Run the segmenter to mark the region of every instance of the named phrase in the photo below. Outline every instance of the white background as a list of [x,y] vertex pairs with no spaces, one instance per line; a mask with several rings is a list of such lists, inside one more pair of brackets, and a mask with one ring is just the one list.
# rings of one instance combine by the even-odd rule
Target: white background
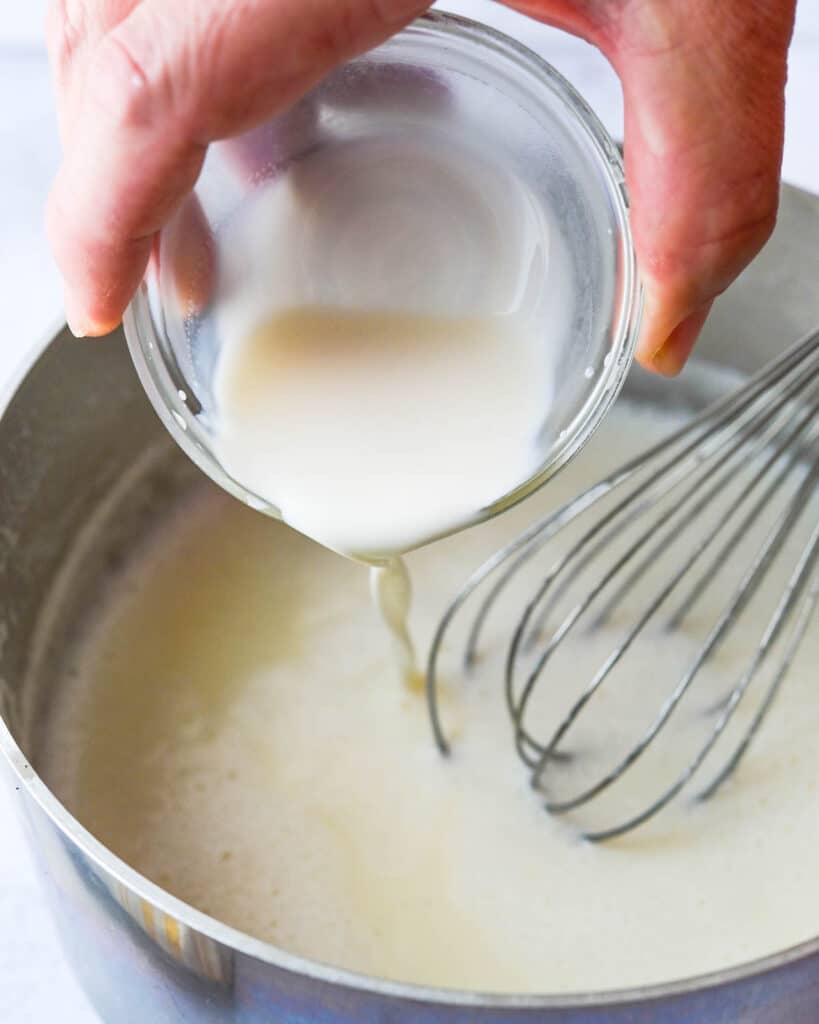
[[[27,351],[59,318],[61,303],[59,281],[47,249],[42,227],[42,206],[59,154],[41,27],[47,0],[0,0],[0,326],[0,393]],[[0,787],[0,1023],[5,1024],[99,1024],[64,965],[13,812],[11,793]],[[784,177],[791,182],[819,193],[819,0],[801,0],[790,63]],[[479,17],[523,38],[562,71],[582,92],[613,133],[621,135],[622,115],[619,85],[607,64],[594,49],[561,33],[536,25],[485,0],[451,0],[445,8]]]

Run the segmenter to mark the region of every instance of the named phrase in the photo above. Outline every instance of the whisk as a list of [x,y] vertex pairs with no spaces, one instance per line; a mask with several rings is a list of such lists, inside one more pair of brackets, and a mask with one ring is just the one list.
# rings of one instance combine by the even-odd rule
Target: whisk
[[[652,799],[604,826],[581,829],[584,839],[599,842],[623,835],[653,818],[690,785],[699,799],[711,798],[736,770],[765,721],[809,627],[819,599],[819,522],[808,524],[807,541],[795,542],[805,531],[794,532],[819,484],[819,329],[671,435],[539,521],[477,569],[445,611],[432,641],[427,668],[426,693],[434,739],[443,754],[450,750],[441,715],[439,658],[454,621],[468,604],[476,610],[468,628],[462,664],[467,672],[475,666],[490,613],[520,574],[542,564],[515,625],[506,656],[503,685],[516,749],[551,815],[588,814],[610,789],[623,786],[650,749],[661,742],[708,666],[713,664],[756,595],[774,593],[773,607],[731,687],[697,714],[703,729],[681,763]],[[693,632],[685,625],[698,615],[709,620],[639,729],[608,766],[564,795],[553,795],[554,779],[589,753],[568,747],[582,720],[615,684],[645,636]],[[531,713],[538,691],[547,685],[557,693],[567,680],[553,666],[571,637],[601,637],[617,621],[622,630],[596,670],[566,707],[537,730]],[[701,598],[715,588],[720,573],[725,594],[712,617]],[[728,556],[747,549],[750,537],[754,542],[740,573],[731,567]],[[647,589],[646,580],[660,561],[671,566]],[[665,666],[660,655],[647,692],[652,694]],[[704,764],[718,765],[702,780]],[[786,574],[773,592],[772,577]]]

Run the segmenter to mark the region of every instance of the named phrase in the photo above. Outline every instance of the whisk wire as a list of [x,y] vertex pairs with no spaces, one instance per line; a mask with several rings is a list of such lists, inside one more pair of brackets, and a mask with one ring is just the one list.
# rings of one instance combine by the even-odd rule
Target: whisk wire
[[[427,667],[426,694],[433,735],[441,752],[449,752],[438,703],[439,660],[447,636],[458,614],[479,590],[482,595],[467,633],[462,664],[467,671],[474,665],[490,613],[522,570],[581,520],[591,517],[581,534],[556,556],[534,587],[511,634],[503,669],[503,690],[516,748],[549,812],[559,816],[588,806],[615,783],[624,784],[630,770],[655,741],[735,627],[786,549],[787,541],[819,487],[819,456],[815,455],[819,409],[819,329],[806,336],[733,392],[563,506],[547,514],[475,571],[444,612],[434,636]],[[604,685],[611,686],[614,673],[643,632],[691,574],[694,578],[663,622],[664,632],[677,630],[726,568],[729,556],[764,526],[764,537],[695,654],[640,735],[602,776],[569,796],[550,796],[552,771],[576,755],[564,745],[587,707]],[[606,828],[588,828],[580,833],[589,840],[601,841],[623,835],[654,817],[687,786],[716,746],[763,669],[768,680],[729,755],[697,797],[709,799],[737,769],[771,708],[819,605],[819,523],[799,556],[749,663],[729,693],[712,709],[705,739],[677,774],[647,805]],[[545,741],[537,737],[528,721],[534,693],[546,678],[551,660],[567,638],[591,617],[591,631],[600,637],[615,616],[629,614],[625,598],[698,527],[692,550],[676,561],[673,571],[654,591]],[[574,600],[572,591],[600,563],[601,574]],[[786,488],[790,491],[772,525],[765,525]],[[548,624],[566,598],[570,606],[553,627]],[[530,666],[520,686],[516,678],[525,658]],[[714,517],[703,533],[702,522]]]
[[[584,805],[622,777],[641,755],[663,727],[707,662],[735,623],[740,612],[748,602],[805,507],[806,499],[815,488],[819,474],[819,467],[805,481],[790,504],[786,517],[769,534],[701,650],[662,707],[657,717],[641,739],[618,764],[597,783],[573,798],[561,801],[547,801],[546,808],[552,814],[563,814]],[[582,832],[583,838],[593,841],[609,839],[625,833],[646,822],[668,804],[683,788],[697,772],[723,732],[768,654],[798,593],[798,588],[795,584],[784,596],[749,667],[731,693],[707,740],[674,782],[644,811],[619,825],[603,830]]]
[[[819,574],[816,574],[804,600],[789,643],[760,704],[750,724],[731,755],[712,781],[696,795],[699,800],[709,799],[735,771],[757,733],[781,687],[786,675],[796,656],[819,603]],[[793,605],[805,586],[807,578],[819,559],[819,524],[817,524],[808,547],[795,571],[773,620],[759,652],[759,662],[763,660],[768,648],[773,645]],[[729,707],[733,692],[725,706]]]
[[[719,432],[723,427],[729,427],[750,408],[766,387],[780,382],[789,375],[793,377],[772,412],[778,411],[785,402],[796,397],[801,389],[813,383],[814,373],[804,373],[799,360],[819,356],[819,332],[815,332],[760,372],[738,391],[717,402],[687,424],[578,496],[571,502],[545,517],[514,542],[497,553],[472,578],[481,577],[466,595],[464,588],[456,599],[470,596],[486,578],[513,556],[518,556],[494,584],[484,598],[473,622],[466,648],[465,665],[473,665],[482,629],[491,609],[519,570],[555,535],[631,479],[654,460],[655,456],[668,455],[667,460],[642,484],[641,493],[668,473],[685,475],[696,470],[710,454],[702,450],[703,435],[711,435],[704,440],[726,440]],[[442,639],[454,616],[445,616],[438,628],[433,645],[436,655]],[[623,511],[641,495],[633,493],[614,512]],[[678,452],[674,449],[692,435],[692,439]],[[819,372],[819,366],[810,365],[809,370]],[[428,674],[433,687],[435,672]],[[685,460],[693,454],[694,460],[689,464]],[[673,489],[673,479],[667,486]]]
[[[558,626],[531,672],[518,699],[514,697],[514,669],[519,653],[519,637],[526,629],[534,606],[541,595],[542,586],[524,613],[509,648],[505,689],[514,724],[517,749],[525,763],[532,765],[526,749],[531,748],[539,754],[534,780],[536,785],[545,758],[554,757],[559,740],[553,740],[544,749],[527,733],[522,724],[526,708],[535,686],[549,659],[581,617],[632,558],[650,539],[659,537],[634,572],[616,594],[614,600],[619,600],[625,591],[664,550],[694,524],[706,506],[723,491],[725,476],[717,472],[728,464],[727,473],[731,472],[730,460],[737,454],[737,447],[731,447],[694,482],[674,506],[669,507],[658,520],[650,524]],[[740,494],[712,532],[701,539],[692,556],[679,567],[610,658],[572,709],[563,724],[568,727],[611,673],[641,631],[684,577],[694,566],[781,457],[783,453],[809,425],[814,409],[806,412],[786,435]],[[587,538],[588,533],[546,578],[547,587]],[[716,476],[716,480],[695,505],[690,515],[686,515],[688,503],[707,482]],[[608,614],[609,603],[602,614],[591,623],[594,630]]]

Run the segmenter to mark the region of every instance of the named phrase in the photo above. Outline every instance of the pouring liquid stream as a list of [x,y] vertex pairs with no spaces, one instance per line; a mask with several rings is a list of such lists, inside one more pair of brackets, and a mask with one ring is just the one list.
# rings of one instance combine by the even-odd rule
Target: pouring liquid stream
[[419,665],[408,622],[412,593],[411,581],[406,562],[401,558],[396,557],[382,565],[370,568],[370,585],[372,598],[381,618],[389,633],[392,643],[393,654],[400,680],[409,691],[421,692],[424,685],[423,675]]

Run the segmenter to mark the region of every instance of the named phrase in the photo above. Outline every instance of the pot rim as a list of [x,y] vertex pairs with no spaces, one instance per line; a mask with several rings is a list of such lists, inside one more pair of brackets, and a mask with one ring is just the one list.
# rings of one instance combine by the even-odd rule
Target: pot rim
[[[819,954],[819,936],[772,954],[730,968],[663,983],[630,988],[563,994],[504,994],[436,988],[380,979],[324,964],[288,952],[227,925],[183,902],[130,867],[83,827],[49,789],[30,764],[0,714],[0,747],[22,787],[73,845],[110,876],[169,916],[226,948],[281,969],[325,983],[380,996],[387,996],[417,1003],[458,1006],[482,1009],[561,1010],[651,1002],[713,989],[768,973]],[[51,344],[68,332],[62,318],[31,347],[0,393],[0,422],[20,388]]]

